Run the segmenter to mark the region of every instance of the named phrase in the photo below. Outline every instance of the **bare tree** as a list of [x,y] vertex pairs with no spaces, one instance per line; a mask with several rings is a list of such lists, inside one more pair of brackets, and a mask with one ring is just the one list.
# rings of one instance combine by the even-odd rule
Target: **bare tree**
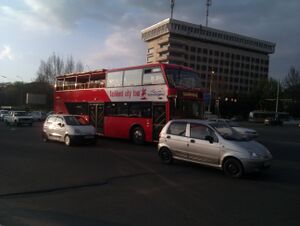
[[76,64],[72,56],[68,57],[66,63],[64,63],[64,60],[59,56],[57,56],[54,52],[52,55],[48,57],[47,61],[41,60],[41,62],[39,68],[37,72],[37,76],[35,80],[37,82],[46,82],[52,84],[54,83],[55,79],[56,76],[61,75],[65,73],[69,73],[76,72],[74,71],[80,72],[84,70],[83,64],[79,60]]
[[300,78],[299,71],[296,70],[295,67],[291,66],[293,67],[291,67],[289,72],[285,78],[284,83],[286,89],[289,89],[296,86],[300,85]]
[[84,67],[81,61],[78,61],[76,64],[76,72],[80,72],[84,71]]
[[71,73],[75,71],[75,63],[73,58],[72,55],[68,57],[65,65],[65,69],[64,71],[66,74]]

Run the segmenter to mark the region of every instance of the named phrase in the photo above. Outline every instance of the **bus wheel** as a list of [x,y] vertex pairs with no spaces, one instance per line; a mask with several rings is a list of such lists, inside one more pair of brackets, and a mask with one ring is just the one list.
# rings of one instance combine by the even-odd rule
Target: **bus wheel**
[[137,126],[133,128],[132,131],[131,136],[133,143],[134,143],[139,145],[144,143],[145,141],[145,135],[144,130],[139,126]]

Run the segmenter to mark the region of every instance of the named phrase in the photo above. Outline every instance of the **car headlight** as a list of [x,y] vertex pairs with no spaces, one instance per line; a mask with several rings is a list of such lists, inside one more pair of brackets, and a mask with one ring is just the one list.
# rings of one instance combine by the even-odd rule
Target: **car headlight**
[[255,152],[253,152],[249,151],[250,157],[252,158],[259,159],[263,158],[263,156],[259,154],[258,154]]

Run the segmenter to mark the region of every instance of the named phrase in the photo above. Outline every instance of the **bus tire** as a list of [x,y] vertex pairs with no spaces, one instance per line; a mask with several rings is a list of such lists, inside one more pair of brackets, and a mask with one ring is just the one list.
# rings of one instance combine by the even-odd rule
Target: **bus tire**
[[143,128],[139,126],[135,126],[135,128],[134,126],[131,132],[131,138],[134,144],[136,144],[140,145],[144,143],[145,141],[145,134]]

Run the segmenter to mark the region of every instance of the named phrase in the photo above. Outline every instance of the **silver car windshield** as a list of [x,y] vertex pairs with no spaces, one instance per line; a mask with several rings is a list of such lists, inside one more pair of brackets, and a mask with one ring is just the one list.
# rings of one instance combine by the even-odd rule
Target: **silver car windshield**
[[215,123],[210,123],[210,127],[211,125],[224,139],[228,140],[243,141],[247,141],[251,139],[249,137],[244,136],[235,130],[226,123],[220,122],[213,122]]

